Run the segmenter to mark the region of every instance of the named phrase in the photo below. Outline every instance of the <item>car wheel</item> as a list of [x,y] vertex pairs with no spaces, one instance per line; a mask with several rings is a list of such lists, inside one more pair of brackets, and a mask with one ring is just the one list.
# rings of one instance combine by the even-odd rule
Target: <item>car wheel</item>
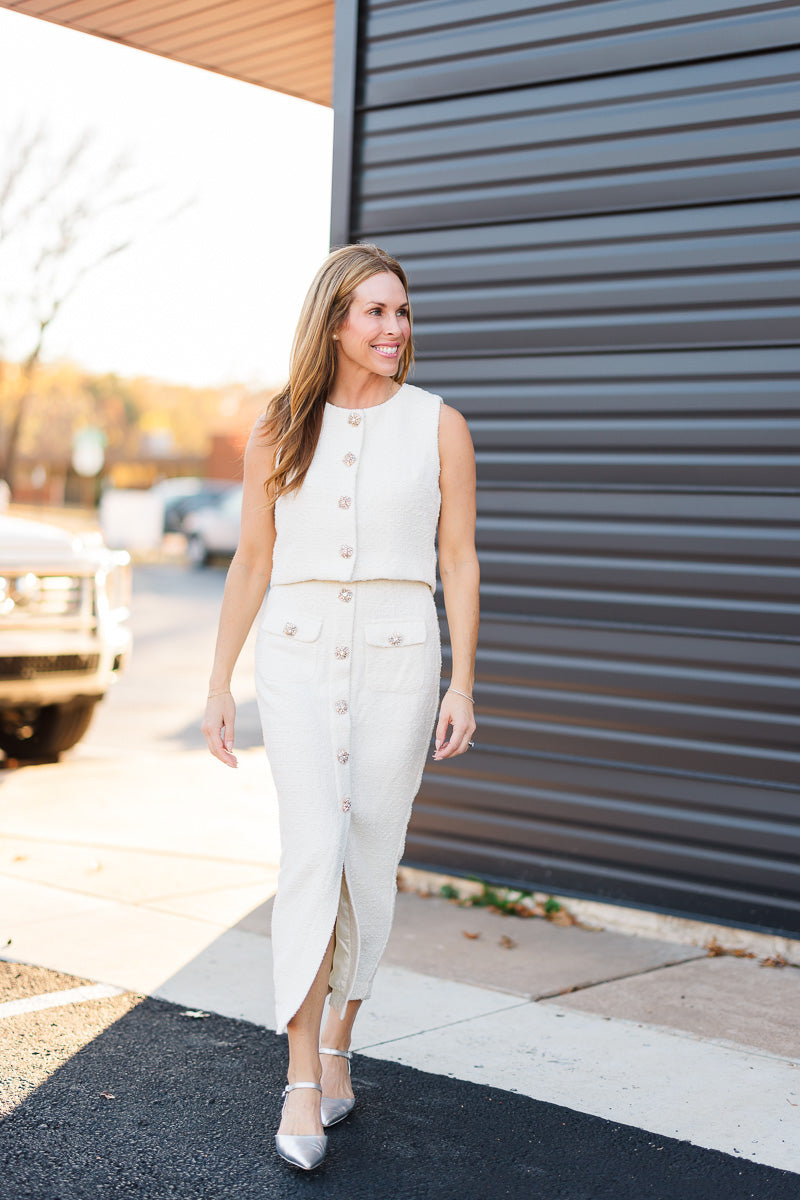
[[63,704],[45,706],[27,717],[24,724],[14,721],[5,721],[0,729],[0,747],[7,756],[20,760],[33,759],[56,759],[61,752],[70,749],[84,736],[90,724],[99,696],[81,697]]
[[191,565],[196,568],[204,567],[209,561],[210,555],[207,547],[202,537],[198,533],[190,534],[187,544],[187,554]]

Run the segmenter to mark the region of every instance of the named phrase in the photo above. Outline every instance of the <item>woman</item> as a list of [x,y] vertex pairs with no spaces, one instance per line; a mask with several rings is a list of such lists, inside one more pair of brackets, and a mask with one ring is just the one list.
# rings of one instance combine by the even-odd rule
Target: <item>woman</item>
[[[347,1116],[355,1103],[348,1070],[353,1023],[385,949],[394,915],[397,869],[435,723],[435,761],[466,752],[475,728],[472,693],[478,626],[479,568],[475,548],[475,457],[466,420],[439,397],[404,382],[413,359],[411,311],[401,264],[376,246],[359,244],[338,248],[323,263],[306,297],[293,344],[289,383],[271,402],[250,435],[245,454],[241,537],[226,580],[203,730],[210,752],[232,768],[235,709],[229,686],[234,665],[263,600],[256,647],[256,687],[265,747],[279,798],[281,862],[272,926],[277,1031],[289,1033],[289,1074],[276,1146],[283,1159],[308,1170],[322,1162],[328,1144],[324,1129]],[[437,531],[440,572],[453,657],[452,683],[439,705],[441,650],[435,601]],[[331,999],[320,1046],[322,1011],[327,994]]]

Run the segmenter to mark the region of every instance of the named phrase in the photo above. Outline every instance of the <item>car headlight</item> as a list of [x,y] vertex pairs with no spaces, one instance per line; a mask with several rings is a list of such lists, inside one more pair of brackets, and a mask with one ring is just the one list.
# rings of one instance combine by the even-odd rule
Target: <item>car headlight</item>
[[11,593],[17,606],[24,607],[34,606],[40,598],[42,587],[39,577],[34,572],[28,572],[12,580]]

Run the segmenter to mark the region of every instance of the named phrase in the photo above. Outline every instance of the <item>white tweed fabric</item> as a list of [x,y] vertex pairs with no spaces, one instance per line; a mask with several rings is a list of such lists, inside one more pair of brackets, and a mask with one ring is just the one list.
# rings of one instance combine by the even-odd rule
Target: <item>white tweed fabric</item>
[[273,554],[271,583],[280,584],[312,579],[353,580],[374,578],[419,579],[436,588],[435,538],[440,508],[438,428],[442,397],[406,383],[388,401],[368,409],[350,410],[326,403],[320,437],[311,466],[299,490],[279,496],[275,506],[276,539]]
[[[335,951],[329,983],[332,1007],[342,1015],[349,999],[367,999],[394,920],[397,872],[413,803],[433,741],[442,662],[439,626],[435,603],[435,532],[440,503],[438,445],[440,398],[408,384],[382,406],[354,411],[362,420],[350,424],[351,411],[328,405],[311,469],[295,501],[276,516],[275,570],[260,614],[256,645],[256,690],[266,752],[278,796],[281,843],[280,871],[272,918],[273,969],[277,1031],[282,1034],[309,991],[335,925]],[[342,545],[354,549],[347,558],[339,554]]]

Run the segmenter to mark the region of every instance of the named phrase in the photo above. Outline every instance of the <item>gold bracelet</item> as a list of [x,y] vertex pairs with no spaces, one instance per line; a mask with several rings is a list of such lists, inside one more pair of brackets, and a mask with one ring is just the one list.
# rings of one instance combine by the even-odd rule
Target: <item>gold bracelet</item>
[[208,699],[224,694],[231,694],[229,689],[218,689],[208,692]]
[[453,687],[449,687],[446,691],[451,691],[462,696],[467,699],[474,704],[474,700],[472,696],[462,692],[460,690]]

